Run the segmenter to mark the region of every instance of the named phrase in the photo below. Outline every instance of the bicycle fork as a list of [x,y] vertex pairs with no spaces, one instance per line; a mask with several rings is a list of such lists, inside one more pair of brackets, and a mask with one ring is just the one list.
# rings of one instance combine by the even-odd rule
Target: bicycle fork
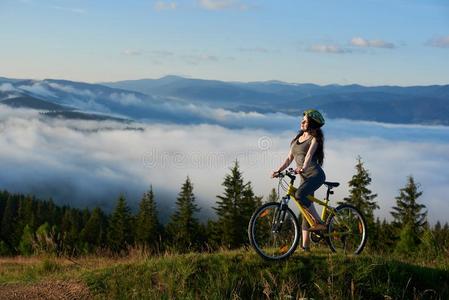
[[290,196],[283,196],[282,199],[280,207],[276,210],[272,226],[272,233],[276,233],[280,231],[285,220],[286,212],[288,208],[288,203],[290,199]]

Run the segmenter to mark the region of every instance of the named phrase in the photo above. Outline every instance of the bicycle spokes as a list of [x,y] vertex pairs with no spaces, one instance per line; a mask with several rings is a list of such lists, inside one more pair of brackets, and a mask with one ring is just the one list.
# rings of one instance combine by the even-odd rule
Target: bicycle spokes
[[347,254],[356,254],[360,253],[364,246],[366,239],[366,226],[363,217],[357,209],[349,205],[345,205],[338,209],[330,219],[329,224],[329,240],[331,248],[332,249],[337,252],[341,252]]
[[298,231],[299,227],[292,211],[287,207],[283,207],[278,203],[272,203],[263,206],[257,211],[255,213],[251,219],[249,229],[249,236],[251,243],[262,257],[269,259],[281,259],[291,254],[295,249],[299,238]]
[[359,221],[358,225],[359,233],[362,234],[363,232],[363,226],[362,222]]
[[285,253],[287,252],[289,248],[288,245],[284,245],[280,247],[280,253],[284,254]]
[[264,210],[260,215],[261,219],[262,218],[268,215],[269,213],[269,211],[268,210]]

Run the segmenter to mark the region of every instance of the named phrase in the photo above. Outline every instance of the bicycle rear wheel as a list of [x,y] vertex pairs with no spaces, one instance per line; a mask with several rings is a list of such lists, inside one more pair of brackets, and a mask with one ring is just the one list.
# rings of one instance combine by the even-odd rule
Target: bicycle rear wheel
[[328,219],[329,228],[328,235],[329,246],[333,252],[348,254],[359,254],[363,249],[366,243],[367,235],[367,228],[365,220],[363,216],[359,211],[359,210],[352,206],[347,204],[344,204],[337,207],[335,213],[330,215]]
[[272,202],[263,205],[255,211],[250,220],[248,227],[248,236],[251,244],[257,253],[263,258],[269,260],[281,260],[287,258],[295,251],[300,239],[298,220],[291,209],[276,202]]

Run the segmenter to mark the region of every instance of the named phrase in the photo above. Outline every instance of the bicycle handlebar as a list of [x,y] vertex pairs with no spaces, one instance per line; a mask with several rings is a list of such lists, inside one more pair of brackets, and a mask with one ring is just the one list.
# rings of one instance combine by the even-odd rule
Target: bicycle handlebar
[[290,168],[282,172],[278,172],[278,174],[273,177],[276,178],[281,178],[285,176],[289,177],[292,181],[294,181],[296,177],[295,175],[298,174],[302,176],[304,176],[300,173],[296,172],[293,168]]

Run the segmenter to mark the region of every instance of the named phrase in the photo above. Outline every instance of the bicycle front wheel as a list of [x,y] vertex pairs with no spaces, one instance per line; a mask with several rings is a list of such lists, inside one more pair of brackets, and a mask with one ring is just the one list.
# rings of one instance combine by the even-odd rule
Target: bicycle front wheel
[[257,253],[263,258],[269,260],[281,260],[287,258],[295,251],[300,239],[298,222],[296,217],[291,209],[276,202],[272,202],[263,205],[256,210],[250,220],[248,227],[248,236],[251,244]]
[[337,207],[335,213],[331,214],[328,219],[329,228],[328,235],[329,246],[333,252],[348,254],[359,254],[363,249],[366,243],[367,235],[367,228],[365,220],[363,216],[359,211],[359,210],[352,206],[347,204],[344,204]]

